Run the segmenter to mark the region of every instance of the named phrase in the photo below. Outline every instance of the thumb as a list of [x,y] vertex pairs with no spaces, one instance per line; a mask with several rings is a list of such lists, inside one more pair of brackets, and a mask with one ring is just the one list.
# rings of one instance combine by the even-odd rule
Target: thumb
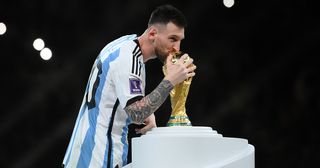
[[168,65],[169,63],[169,66],[172,60],[173,56],[171,53],[167,56],[166,61],[166,65]]

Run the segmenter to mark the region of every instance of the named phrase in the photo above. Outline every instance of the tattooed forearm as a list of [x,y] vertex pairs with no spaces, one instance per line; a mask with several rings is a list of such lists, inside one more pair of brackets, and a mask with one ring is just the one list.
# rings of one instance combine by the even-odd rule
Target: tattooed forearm
[[157,110],[166,99],[170,92],[173,88],[173,86],[170,81],[166,80],[163,80],[158,86],[156,89],[146,96],[140,100],[133,103],[129,105],[124,109],[134,123],[138,123],[140,124],[150,115]]

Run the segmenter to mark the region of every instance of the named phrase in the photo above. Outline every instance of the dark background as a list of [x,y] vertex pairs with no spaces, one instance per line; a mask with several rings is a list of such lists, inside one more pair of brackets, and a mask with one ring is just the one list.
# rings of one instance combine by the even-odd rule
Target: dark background
[[[313,1],[293,0],[235,0],[235,5],[231,8],[226,8],[221,0],[173,1],[158,0],[154,1],[147,0],[133,1],[115,0],[111,1],[103,0],[88,1],[80,0],[0,0],[0,22],[7,24],[7,33],[0,36],[1,82],[0,141],[0,168],[8,168],[50,168],[59,167],[63,159],[82,99],[84,91],[93,61],[103,47],[112,40],[126,34],[142,34],[146,27],[150,13],[158,4],[171,3],[185,13],[189,24],[186,30],[186,38],[182,44],[181,49],[193,57],[198,68],[190,89],[187,105],[188,114],[193,125],[198,126],[210,126],[224,136],[248,139],[249,143],[255,146],[256,168],[297,167],[309,167],[313,164],[317,165],[320,157],[319,140],[316,121],[320,108],[319,52],[320,23],[318,7]],[[146,64],[147,72],[147,94],[163,79],[160,61],[152,60]],[[52,59],[46,62],[39,57],[39,52],[33,49],[32,44],[35,39],[41,37],[53,53]],[[156,113],[158,126],[165,126],[169,116],[169,100]],[[134,126],[130,126],[130,136],[139,136],[132,133]]]

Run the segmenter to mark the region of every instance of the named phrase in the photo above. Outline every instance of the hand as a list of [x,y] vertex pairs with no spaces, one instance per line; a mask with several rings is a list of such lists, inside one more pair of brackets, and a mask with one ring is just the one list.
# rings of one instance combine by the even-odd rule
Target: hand
[[157,127],[156,123],[155,116],[156,115],[152,114],[150,116],[146,118],[144,124],[145,122],[145,126],[143,128],[139,129],[135,129],[136,133],[139,134],[147,134],[145,133],[153,128]]
[[167,56],[165,67],[166,65],[166,73],[165,79],[170,81],[173,85],[180,83],[186,79],[194,76],[195,74],[194,69],[195,71],[196,67],[193,63],[193,59],[191,58],[190,57],[186,62],[185,59],[190,56],[187,55],[189,54],[183,54],[185,55],[181,56],[179,60],[174,64],[172,62],[173,55],[171,54],[169,54],[168,58]]

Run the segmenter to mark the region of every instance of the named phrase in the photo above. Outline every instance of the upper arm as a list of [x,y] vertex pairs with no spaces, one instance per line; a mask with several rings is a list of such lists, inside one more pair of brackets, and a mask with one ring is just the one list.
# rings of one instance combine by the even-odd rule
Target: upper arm
[[[127,53],[127,55],[119,55],[127,59],[120,58],[119,61],[114,64],[112,68],[113,72],[113,80],[116,92],[116,95],[120,102],[121,107],[124,108],[129,104],[130,104],[135,101],[140,100],[144,95],[144,80],[141,74],[132,71],[133,67],[136,70],[134,61],[132,59],[132,55],[129,54],[131,53]],[[139,66],[138,64],[138,69],[142,69]]]

